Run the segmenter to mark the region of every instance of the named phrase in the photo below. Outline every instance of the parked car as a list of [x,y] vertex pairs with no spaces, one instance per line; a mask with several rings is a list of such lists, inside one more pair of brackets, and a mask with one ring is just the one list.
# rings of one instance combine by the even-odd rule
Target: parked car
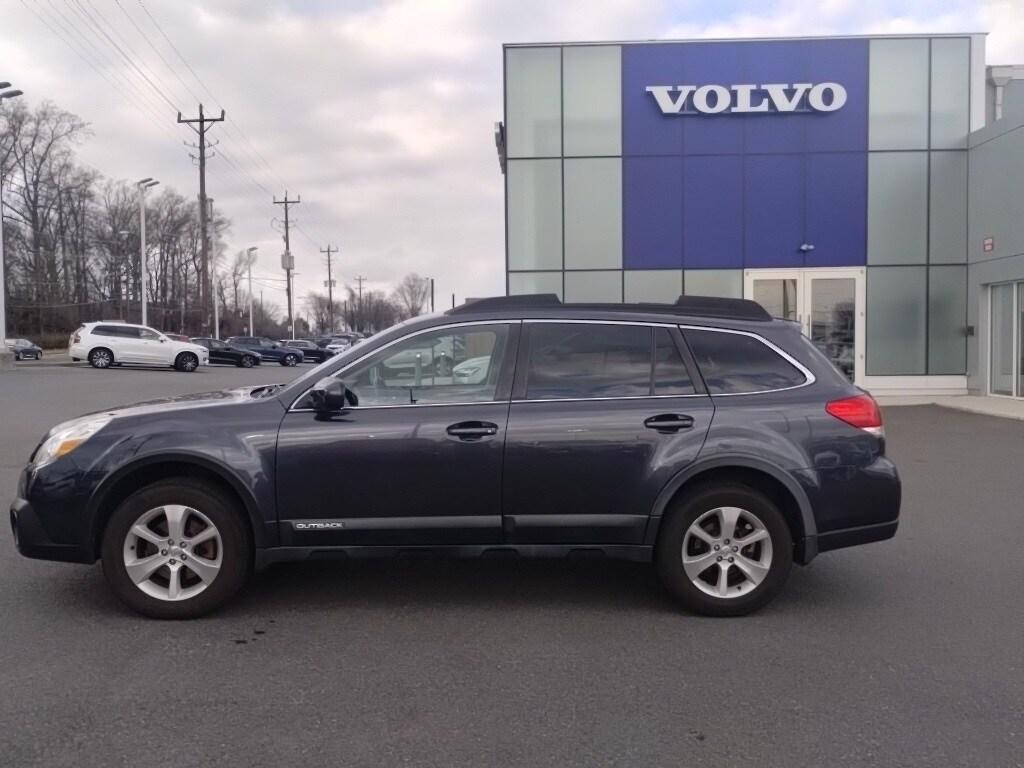
[[333,354],[337,354],[345,351],[361,341],[360,335],[353,332],[349,332],[321,338],[317,340],[317,345],[325,348]]
[[94,368],[103,369],[122,364],[151,365],[172,367],[180,371],[192,372],[209,362],[208,352],[205,348],[195,344],[171,340],[166,335],[146,326],[107,321],[84,323],[71,335],[69,342],[69,354],[73,361],[87,360]]
[[334,352],[319,346],[312,340],[300,339],[294,340],[280,340],[281,345],[299,349],[303,352],[304,361],[320,363],[334,355]]
[[209,352],[210,363],[230,364],[245,368],[249,368],[260,364],[260,356],[251,350],[230,345],[224,341],[209,337],[198,337],[190,339],[192,343],[205,347]]
[[28,339],[20,338],[15,339],[4,339],[5,346],[12,351],[16,360],[40,360],[43,354],[43,350]]
[[294,366],[303,361],[304,355],[303,350],[290,346],[286,346],[267,337],[257,337],[235,336],[225,340],[230,346],[243,348],[258,354],[262,360],[266,360],[278,362],[283,366]]
[[[896,468],[888,458],[880,410],[871,396],[850,384],[792,323],[774,319],[751,301],[686,297],[671,305],[563,305],[553,296],[491,298],[404,323],[286,384],[187,396],[102,411],[57,425],[43,438],[22,474],[10,515],[18,550],[27,557],[85,563],[101,559],[108,584],[124,603],[149,617],[189,618],[215,610],[241,588],[252,571],[274,562],[338,556],[378,556],[425,548],[467,557],[499,552],[549,556],[588,552],[654,563],[660,578],[684,608],[710,615],[741,615],[765,605],[781,590],[793,563],[807,564],[822,552],[891,538],[897,530],[901,488]],[[456,365],[487,357],[486,376],[438,377],[422,365],[417,376],[394,375],[394,360],[439,349],[463,350]]]
[[191,343],[191,338],[183,334],[165,332],[164,335],[171,340],[186,343]]

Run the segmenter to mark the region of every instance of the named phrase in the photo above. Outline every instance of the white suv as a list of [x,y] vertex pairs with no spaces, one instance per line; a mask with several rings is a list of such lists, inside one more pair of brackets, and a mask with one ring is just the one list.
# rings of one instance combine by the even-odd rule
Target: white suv
[[74,332],[69,341],[69,354],[74,361],[86,360],[95,368],[104,369],[113,365],[126,364],[158,365],[172,367],[180,371],[192,372],[201,365],[208,365],[209,353],[207,349],[196,344],[174,341],[158,331],[145,326],[110,321],[85,323]]

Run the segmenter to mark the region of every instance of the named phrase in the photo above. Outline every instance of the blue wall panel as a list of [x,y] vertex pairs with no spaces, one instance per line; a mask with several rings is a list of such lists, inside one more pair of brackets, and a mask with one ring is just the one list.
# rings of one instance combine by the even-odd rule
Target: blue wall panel
[[624,246],[623,263],[625,269],[658,269],[682,267],[683,161],[681,156],[671,157],[627,157],[623,159],[623,196],[632,202],[624,206],[623,231]]
[[[863,265],[866,258],[868,40],[797,40],[624,45],[622,55],[624,186],[624,267],[629,268],[679,267],[674,248],[687,268],[800,267],[806,263],[799,246],[806,241],[815,245],[807,260],[808,265]],[[803,103],[795,113],[676,114],[662,114],[647,85],[718,85],[838,82],[847,90],[847,104],[833,112],[814,112]],[[679,210],[681,234],[664,218]],[[651,155],[651,161],[632,163],[629,156]],[[762,101],[764,93],[754,93],[754,104]],[[682,182],[672,177],[681,166]],[[685,158],[682,166],[669,159]]]
[[736,155],[718,156],[687,156],[683,169],[684,208],[683,217],[684,266],[689,269],[702,268],[739,268],[743,266],[743,232],[738,223],[742,221],[743,189],[743,157]]

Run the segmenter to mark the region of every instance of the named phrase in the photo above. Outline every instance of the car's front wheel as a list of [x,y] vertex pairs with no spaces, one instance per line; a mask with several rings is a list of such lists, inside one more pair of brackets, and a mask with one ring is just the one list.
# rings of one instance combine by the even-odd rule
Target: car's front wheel
[[245,368],[249,368],[253,367],[256,363],[255,358],[249,355],[243,355],[240,359],[238,363],[239,366]]
[[252,548],[251,539],[240,508],[213,486],[190,478],[176,478],[155,483],[136,492],[114,511],[106,526],[102,541],[102,559],[104,575],[117,597],[134,610],[150,617],[164,619],[189,619],[208,613],[223,604],[243,586],[251,570]]
[[178,370],[184,372],[193,372],[199,367],[199,359],[194,353],[184,352],[177,356],[175,360],[174,367]]
[[281,360],[280,362],[282,366],[291,367],[296,365],[298,361],[297,356],[293,354],[286,354]]
[[792,539],[787,523],[776,505],[765,495],[745,485],[729,484],[717,486],[708,485],[678,499],[670,508],[660,530],[656,553],[657,568],[662,581],[688,610],[711,616],[736,616],[753,612],[767,603],[777,594],[784,584],[792,565]]

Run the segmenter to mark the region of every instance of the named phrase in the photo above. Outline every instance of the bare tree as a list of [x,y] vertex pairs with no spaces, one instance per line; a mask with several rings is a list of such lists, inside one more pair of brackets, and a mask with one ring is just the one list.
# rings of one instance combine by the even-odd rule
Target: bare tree
[[407,319],[421,314],[426,307],[430,294],[429,280],[421,277],[416,273],[406,274],[393,292],[393,301],[398,306],[400,319]]

